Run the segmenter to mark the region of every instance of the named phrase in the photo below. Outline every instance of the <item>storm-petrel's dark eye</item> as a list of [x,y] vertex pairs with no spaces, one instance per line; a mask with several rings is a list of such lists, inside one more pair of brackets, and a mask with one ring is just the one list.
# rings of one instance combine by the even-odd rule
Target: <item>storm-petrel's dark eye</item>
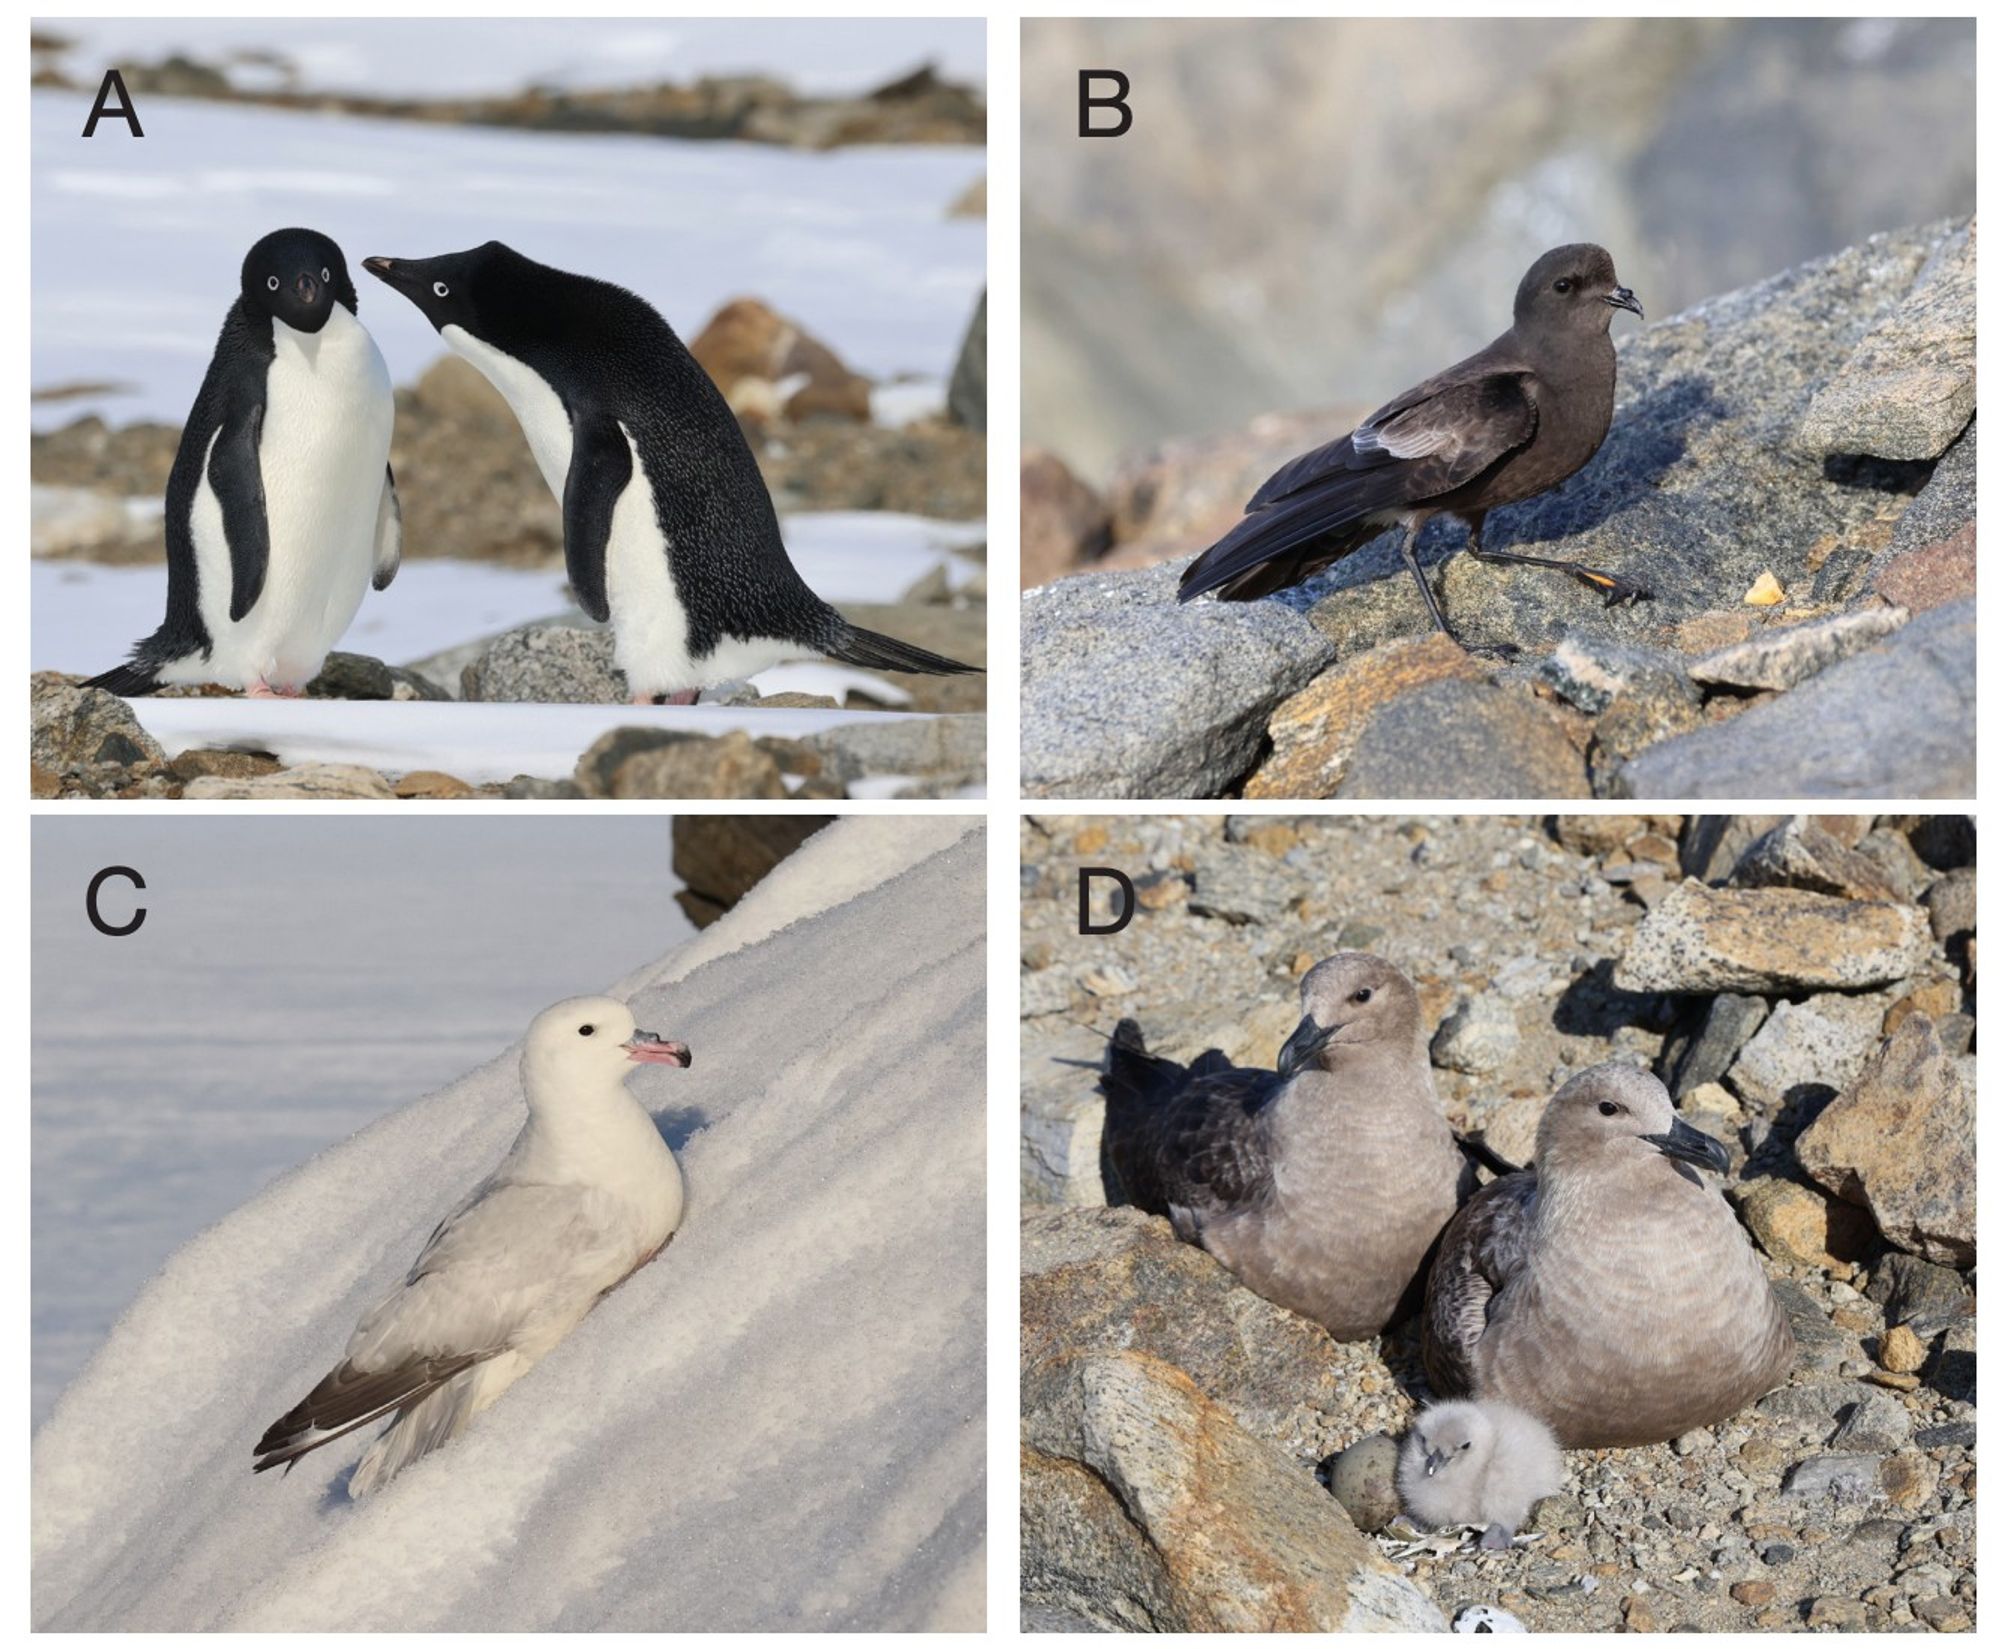
[[587,1037],[593,1035],[595,1030],[594,1025],[585,1025],[579,1028],[579,1035]]
[[1372,988],[1364,987],[1353,993],[1350,1000],[1358,1004],[1364,1004],[1372,998]]
[[1566,294],[1571,291],[1574,283],[1570,277],[1565,276],[1557,279],[1554,284],[1555,291],[1560,294]]
[[1608,1100],[1600,1102],[1598,1108],[1602,1116],[1610,1117],[1619,1114],[1622,1108],[1617,1104]]
[[433,282],[433,292],[436,297],[443,298],[449,296],[449,288],[447,284],[441,281]]

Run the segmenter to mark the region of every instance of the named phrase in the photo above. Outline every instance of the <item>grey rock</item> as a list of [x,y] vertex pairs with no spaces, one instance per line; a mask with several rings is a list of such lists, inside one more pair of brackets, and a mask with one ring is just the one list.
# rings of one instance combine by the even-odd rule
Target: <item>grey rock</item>
[[1333,660],[1333,648],[1298,614],[1280,602],[1176,604],[1177,568],[1161,566],[1134,573],[1089,574],[1057,581],[1024,595],[1022,608],[1021,759],[1023,791],[1030,796],[1201,798],[1221,794],[1243,777],[1258,754],[1270,712]]
[[1976,1423],[1971,1421],[1955,1421],[1918,1430],[1914,1436],[1918,1446],[1926,1449],[1949,1448],[1974,1448],[1976,1444]]
[[1833,666],[1796,689],[1751,707],[1726,721],[1661,742],[1625,765],[1617,781],[1623,795],[1635,799],[1713,799],[1769,796],[1847,798],[1898,796],[1937,798],[1976,794],[1973,732],[1976,670],[1973,601],[1964,599],[1918,616],[1882,644]]
[[1699,1022],[1687,1039],[1672,1067],[1671,1090],[1676,1100],[1704,1084],[1721,1080],[1743,1047],[1765,1021],[1770,1009],[1761,997],[1725,992],[1708,998]]
[[1730,1085],[1747,1103],[1774,1111],[1788,1094],[1803,1086],[1840,1090],[1852,1082],[1876,1044],[1890,1000],[1881,992],[1859,995],[1823,992],[1801,1002],[1779,1001],[1728,1071]]
[[1815,458],[1856,452],[1905,461],[1937,458],[1972,418],[1976,395],[1976,225],[1966,224],[1934,248],[1905,298],[1873,327],[1835,377],[1816,393],[1800,425],[1798,446]]
[[1889,1393],[1871,1389],[1856,1402],[1829,1441],[1832,1450],[1856,1454],[1885,1454],[1893,1451],[1909,1441],[1914,1428],[1912,1418],[1907,1408]]
[[1396,697],[1373,716],[1355,745],[1336,793],[1340,799],[1489,798],[1573,798],[1591,795],[1586,763],[1550,710],[1531,696],[1463,679],[1436,680]]
[[461,696],[469,702],[540,703],[617,703],[629,701],[630,691],[613,662],[614,639],[609,629],[585,629],[563,624],[536,624],[506,632],[489,643],[479,657],[462,669]]
[[1686,665],[1686,675],[1702,685],[1747,690],[1781,690],[1791,688],[1838,662],[1881,641],[1907,623],[1910,615],[1899,607],[1866,607],[1816,620],[1767,629],[1748,640],[1702,656]]
[[1727,882],[1742,854],[1759,838],[1782,822],[1782,816],[1727,813],[1693,815],[1684,822],[1680,845],[1680,864],[1683,875],[1714,884]]
[[448,701],[452,695],[427,677],[408,669],[391,666],[364,654],[329,652],[318,675],[305,688],[306,697],[370,701]]
[[1772,1288],[1792,1327],[1797,1349],[1795,1371],[1802,1373],[1825,1373],[1837,1370],[1848,1355],[1852,1342],[1831,1321],[1826,1311],[1794,1279],[1773,1277]]
[[1932,930],[1940,943],[1949,949],[1976,931],[1976,869],[1969,866],[1949,872],[1934,883],[1923,896],[1922,903],[1928,908]]
[[51,675],[34,677],[31,687],[31,763],[56,775],[67,776],[99,770],[134,770],[134,775],[165,766],[164,749],[146,732],[125,700],[102,690],[78,686]]
[[1730,879],[1742,886],[1789,886],[1851,898],[1895,901],[1906,897],[1907,890],[1859,850],[1845,846],[1819,824],[1805,817],[1792,817],[1757,839],[1743,854]]
[[1270,855],[1253,848],[1216,844],[1203,848],[1197,862],[1193,887],[1187,902],[1193,912],[1240,924],[1268,923],[1281,916],[1297,893],[1296,883]]
[[947,409],[953,420],[971,430],[985,432],[987,425],[987,370],[986,293],[982,291],[979,302],[955,361],[947,389]]
[[1387,1526],[1402,1509],[1396,1483],[1398,1444],[1392,1436],[1377,1432],[1363,1438],[1322,1463],[1327,1491],[1344,1507],[1356,1528],[1371,1534]]
[[1972,1310],[1972,1293],[1962,1274],[1952,1267],[1936,1264],[1905,1253],[1889,1251],[1876,1263],[1867,1288],[1867,1297],[1882,1306],[1886,1327],[1907,1325],[1924,1340],[1933,1338]]
[[1692,706],[1701,698],[1691,682],[1688,665],[1679,655],[1662,649],[1631,644],[1595,631],[1572,630],[1536,668],[1536,675],[1560,696],[1588,714],[1597,715],[1619,697],[1632,694],[1665,695]]
[[1976,1322],[1968,1317],[1954,1322],[1947,1330],[1937,1349],[1927,1377],[1928,1383],[1943,1396],[1957,1401],[1972,1402],[1976,1395]]
[[1829,1454],[1816,1457],[1794,1466],[1785,1479],[1782,1492],[1788,1498],[1831,1499],[1837,1502],[1857,1502],[1876,1498],[1880,1495],[1879,1458],[1871,1454]]
[[[1021,1066],[1021,1192],[1024,1203],[1082,1206],[1102,1205],[1106,1199],[1100,1158],[1105,1104],[1097,1089],[1097,1068],[1103,1056],[1103,1039],[1079,1026],[1065,1022],[1053,1026],[1023,1027]],[[1052,969],[1023,975],[1024,997],[1030,981],[1053,980],[1063,995],[1062,1011],[1067,1009],[1071,986]]]
[[1023,1603],[1020,1613],[1020,1629],[1024,1634],[1047,1632],[1107,1632],[1113,1629],[1068,1608],[1051,1604]]
[[806,736],[801,743],[836,763],[851,762],[868,774],[945,775],[983,779],[986,769],[987,721],[983,714],[961,713],[902,718],[867,715]]
[[1766,1395],[1755,1405],[1758,1413],[1772,1418],[1797,1422],[1823,1439],[1875,1389],[1858,1382],[1823,1382],[1782,1387]]
[[1429,1047],[1433,1063],[1447,1069],[1481,1076],[1503,1069],[1520,1045],[1520,1034],[1513,1010],[1495,994],[1483,993],[1462,1000],[1440,1026]]
[[1937,464],[1926,485],[1898,519],[1890,544],[1881,561],[1884,571],[1904,554],[1949,538],[1976,517],[1976,418]]
[[504,784],[503,794],[507,799],[528,800],[567,800],[582,799],[583,792],[573,779],[553,780],[529,775],[518,775]]

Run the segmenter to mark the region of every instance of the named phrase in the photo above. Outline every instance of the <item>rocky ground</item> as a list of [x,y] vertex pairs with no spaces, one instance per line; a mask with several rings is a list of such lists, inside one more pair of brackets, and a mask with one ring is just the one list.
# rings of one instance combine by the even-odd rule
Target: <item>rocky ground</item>
[[[1023,1604],[1031,1628],[1433,1628],[1474,1604],[1503,1608],[1534,1630],[1971,1629],[1974,1619],[1974,839],[1969,821],[1950,818],[1593,815],[1555,818],[1032,818],[1022,828]],[[1129,1013],[1161,1052],[1183,1059],[1214,1045],[1239,1061],[1269,1063],[1297,1018],[1296,978],[1315,960],[1344,945],[1383,953],[1415,980],[1431,1025],[1435,1085],[1453,1124],[1523,1162],[1545,1097],[1576,1069],[1613,1057],[1649,1065],[1672,1087],[1683,1114],[1729,1146],[1728,1196],[1754,1239],[1798,1334],[1799,1360],[1788,1383],[1728,1422],[1652,1448],[1568,1453],[1565,1491],[1543,1504],[1517,1550],[1492,1555],[1454,1534],[1418,1538],[1366,1489],[1327,1493],[1328,1460],[1373,1435],[1404,1431],[1422,1387],[1410,1330],[1350,1346],[1253,1295],[1152,1215],[1102,1207],[1095,1072],[1106,1032]],[[1138,911],[1117,936],[1076,934],[1078,866],[1119,866],[1136,881]]]
[[1260,481],[1288,457],[1346,431],[1367,408],[1268,417],[1231,436],[1174,445],[1133,460],[1101,497],[1045,452],[1023,457],[1023,650],[1023,787],[1046,797],[1840,797],[1973,795],[1974,339],[1976,224],[1961,219],[1890,233],[1621,336],[1618,411],[1603,449],[1567,484],[1489,519],[1487,544],[1600,565],[1643,583],[1654,599],[1609,611],[1579,582],[1534,568],[1483,566],[1460,554],[1462,528],[1433,522],[1423,555],[1446,613],[1472,654],[1437,636],[1388,535],[1291,593],[1252,603],[1174,602],[1180,564],[1223,532]]
[[[307,89],[299,66],[277,51],[262,50],[215,63],[175,54],[156,63],[123,62],[122,75],[130,92],[419,121],[589,133],[620,132],[684,139],[765,143],[813,151],[857,144],[984,144],[986,107],[979,89],[946,80],[928,65],[860,94],[806,95],[777,80],[753,75],[704,77],[687,84],[662,83],[620,88],[535,87],[502,96],[463,98],[380,98]],[[33,38],[33,85],[94,92],[97,73],[69,68],[69,43],[55,33],[39,30]]]

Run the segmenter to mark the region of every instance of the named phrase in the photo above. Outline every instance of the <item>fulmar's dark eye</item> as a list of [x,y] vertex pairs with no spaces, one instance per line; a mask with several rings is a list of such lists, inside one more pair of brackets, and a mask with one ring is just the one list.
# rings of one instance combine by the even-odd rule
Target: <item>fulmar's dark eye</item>
[[267,277],[267,289],[273,291],[277,291],[280,284],[278,277],[274,275]]
[[1572,290],[1574,283],[1571,277],[1565,276],[1557,279],[1554,284],[1554,290],[1559,294],[1567,294]]
[[1363,987],[1353,993],[1350,1000],[1357,1004],[1366,1004],[1372,997],[1372,988]]
[[442,281],[433,282],[433,291],[435,296],[441,299],[447,297],[450,289],[446,283]]
[[1599,1103],[1598,1110],[1602,1116],[1611,1117],[1620,1113],[1622,1109],[1618,1104],[1607,1100]]
[[593,1035],[595,1031],[595,1025],[585,1025],[579,1028],[578,1034],[587,1037]]

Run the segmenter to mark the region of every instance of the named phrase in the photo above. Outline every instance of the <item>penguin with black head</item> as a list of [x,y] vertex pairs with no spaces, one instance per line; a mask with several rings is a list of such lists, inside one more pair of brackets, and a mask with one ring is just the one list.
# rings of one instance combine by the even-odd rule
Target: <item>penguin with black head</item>
[[770,494],[726,399],[663,318],[641,297],[608,282],[556,270],[493,240],[473,250],[423,259],[368,257],[363,266],[416,305],[447,344],[491,381],[512,407],[547,483],[562,505],[567,571],[578,603],[593,619],[613,625],[615,658],[637,703],[692,703],[700,689],[787,661],[818,656],[873,669],[939,674],[971,673],[977,668],[853,625],[809,588],[788,558]]
[[329,236],[294,227],[266,235],[252,247],[180,442],[166,492],[167,612],[160,628],[134,646],[129,662],[92,679],[89,685],[136,697],[170,684],[218,683],[257,696],[295,696],[318,673],[328,652],[352,620],[369,586],[383,590],[396,573],[401,553],[400,512],[388,460],[394,408],[388,371],[370,334],[357,319],[357,296],[340,248]]

